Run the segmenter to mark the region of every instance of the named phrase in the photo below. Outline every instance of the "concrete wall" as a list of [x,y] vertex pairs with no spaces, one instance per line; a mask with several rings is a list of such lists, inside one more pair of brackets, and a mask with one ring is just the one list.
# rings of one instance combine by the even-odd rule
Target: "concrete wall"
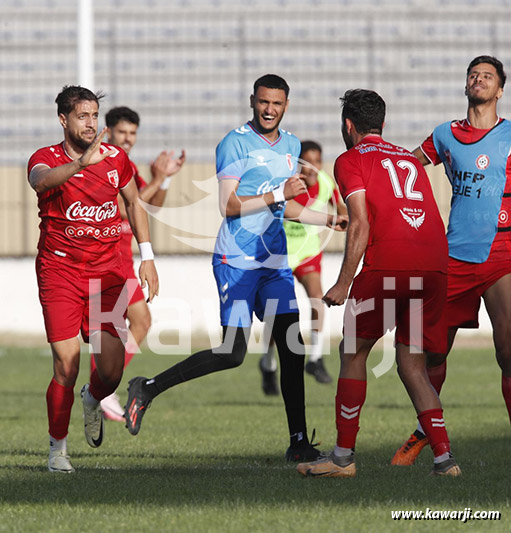
[[[150,306],[153,318],[153,325],[149,338],[149,346],[155,353],[188,353],[192,345],[203,345],[209,336],[213,345],[217,343],[220,337],[218,297],[210,263],[210,257],[203,255],[189,256],[157,257],[161,288],[160,294]],[[2,281],[0,288],[0,345],[15,337],[22,340],[44,335],[44,325],[38,297],[33,258],[0,259],[0,270]],[[332,346],[338,345],[341,335],[343,308],[331,308],[326,311],[325,336]],[[323,290],[327,289],[335,282],[342,260],[342,254],[326,254],[323,263]],[[298,283],[296,291],[301,311],[302,330],[306,337],[310,327],[308,300],[302,288]],[[483,306],[480,316],[481,330],[461,330],[460,335],[486,334],[491,331],[490,323]],[[259,321],[255,319],[253,330],[251,349],[256,350],[261,328]]]

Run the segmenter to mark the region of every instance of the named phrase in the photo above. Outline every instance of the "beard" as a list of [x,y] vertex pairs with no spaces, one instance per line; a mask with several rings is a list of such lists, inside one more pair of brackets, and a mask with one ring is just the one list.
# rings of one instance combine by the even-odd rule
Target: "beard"
[[272,132],[278,129],[281,121],[282,121],[283,116],[282,116],[278,119],[275,127],[270,128],[266,128],[261,122],[258,116],[254,116],[252,121],[255,125],[257,130],[261,133],[263,134],[267,134]]
[[481,105],[487,102],[487,100],[480,97],[472,96],[469,94],[467,94],[468,101],[471,106],[476,106]]
[[71,141],[74,145],[83,150],[87,150],[94,141],[94,140],[90,141],[86,141],[86,140],[80,137],[76,136],[72,133],[70,131],[69,136]]
[[344,125],[343,125],[342,129],[342,133],[343,139],[345,143],[346,147],[347,150],[351,149],[354,145],[354,143],[350,136],[349,136],[347,131]]

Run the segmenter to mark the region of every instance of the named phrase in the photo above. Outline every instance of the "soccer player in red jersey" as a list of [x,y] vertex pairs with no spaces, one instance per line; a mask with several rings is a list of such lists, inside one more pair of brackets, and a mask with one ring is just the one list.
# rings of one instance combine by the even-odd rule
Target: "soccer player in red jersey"
[[[186,159],[184,150],[178,158],[173,158],[174,152],[162,151],[151,165],[150,169],[152,178],[148,184],[140,175],[137,166],[130,160],[134,179],[138,189],[140,198],[146,203],[156,207],[163,205],[172,176],[180,170]],[[139,114],[127,107],[121,106],[110,109],[105,116],[107,131],[108,142],[123,149],[128,155],[136,142],[140,119]],[[146,336],[151,324],[151,315],[142,290],[137,282],[127,310],[127,318],[129,322],[128,342],[126,348],[124,368],[128,365],[139,346]],[[119,197],[118,202],[122,220],[120,245],[123,269],[125,277],[137,281],[134,271],[132,249],[133,232],[129,223],[123,201]],[[124,422],[124,411],[119,402],[119,398],[115,392],[100,401],[104,417],[112,420]],[[91,373],[95,368],[95,360],[91,357]]]
[[143,286],[148,285],[150,302],[158,292],[158,280],[149,235],[147,216],[138,202],[138,194],[129,160],[125,152],[102,142],[106,129],[97,134],[99,101],[102,96],[80,86],[66,86],[56,98],[58,117],[64,131],[64,142],[37,150],[28,162],[28,180],[38,196],[39,215],[41,219],[36,270],[48,341],[52,348],[54,374],[47,391],[50,444],[48,467],[50,471],[68,473],[74,471],[67,454],[66,440],[79,365],[80,347],[77,336],[81,330],[84,340],[91,343],[97,367],[81,391],[86,439],[90,446],[98,447],[103,441],[103,419],[99,402],[116,389],[122,377],[127,330],[124,316],[131,290],[122,272],[119,245],[121,226],[117,197],[120,192],[124,200],[130,223],[141,249],[142,261],[139,273]]
[[[418,418],[428,435],[434,455],[433,474],[458,476],[461,472],[452,455],[438,395],[429,381],[424,350],[441,351],[445,346],[446,334],[442,312],[446,298],[447,274],[447,243],[442,222],[427,175],[415,157],[405,149],[384,141],[381,136],[385,115],[385,103],[379,95],[372,91],[357,89],[346,93],[343,98],[342,130],[347,150],[335,163],[335,177],[348,208],[349,219],[345,255],[337,282],[323,297],[327,305],[346,305],[344,321],[344,338],[340,345],[341,367],[336,399],[337,445],[330,455],[311,463],[301,463],[297,468],[302,475],[314,477],[354,477],[356,473],[354,448],[359,427],[359,417],[366,395],[366,360],[376,341],[396,325],[396,357],[399,375],[415,408]],[[355,277],[356,270],[363,255],[364,259],[362,271]]]
[[[468,65],[465,91],[468,101],[467,118],[439,125],[414,153],[423,165],[443,163],[453,191],[447,236],[449,245],[448,290],[447,310],[448,350],[439,354],[428,354],[428,373],[432,384],[439,394],[446,376],[446,357],[453,344],[458,328],[477,328],[480,304],[483,299],[492,324],[497,361],[502,372],[501,383],[504,400],[511,421],[511,260],[511,122],[497,116],[497,104],[503,93],[506,77],[502,63],[496,58],[489,56],[477,56]],[[391,462],[396,465],[412,465],[428,441],[420,424],[417,429],[395,454]]]

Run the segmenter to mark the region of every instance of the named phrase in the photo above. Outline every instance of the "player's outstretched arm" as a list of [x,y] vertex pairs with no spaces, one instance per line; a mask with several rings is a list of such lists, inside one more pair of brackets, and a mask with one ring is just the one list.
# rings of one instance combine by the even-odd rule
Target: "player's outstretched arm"
[[303,180],[296,175],[281,183],[279,187],[272,191],[260,195],[246,196],[238,196],[236,193],[239,183],[233,179],[224,179],[219,181],[219,205],[221,216],[242,216],[265,209],[271,204],[284,202],[292,199],[306,191],[306,186]]
[[431,163],[429,159],[426,157],[424,153],[420,147],[418,147],[412,152],[422,165],[425,166],[429,165]]
[[158,295],[159,289],[159,284],[158,275],[154,263],[154,255],[152,251],[147,214],[139,203],[139,197],[137,188],[133,178],[127,186],[121,189],[121,194],[125,202],[127,217],[140,249],[141,255],[141,265],[139,271],[142,289],[148,284],[149,290],[148,302],[151,302],[154,296]]
[[101,152],[100,148],[102,140],[106,132],[105,127],[83,154],[78,158],[67,164],[52,168],[45,165],[36,165],[29,174],[29,181],[33,189],[40,193],[63,184],[75,174],[88,166],[96,164],[102,161],[107,157],[116,152],[112,150]]
[[284,215],[285,218],[306,224],[331,227],[333,229],[337,231],[345,231],[348,225],[348,216],[344,215],[334,215],[318,211],[312,210],[304,206],[293,200],[287,201],[287,203]]
[[323,296],[323,301],[329,306],[334,305],[342,305],[347,298],[349,289],[354,277],[360,261],[365,252],[367,246],[369,234],[369,223],[366,204],[366,196],[364,191],[359,191],[348,198],[347,203],[349,218],[344,259],[338,279],[335,285]]

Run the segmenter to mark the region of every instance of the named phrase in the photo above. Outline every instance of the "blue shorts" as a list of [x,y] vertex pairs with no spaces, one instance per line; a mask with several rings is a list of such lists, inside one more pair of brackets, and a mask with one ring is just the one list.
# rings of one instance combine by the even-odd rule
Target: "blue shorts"
[[298,306],[296,300],[293,275],[290,268],[278,269],[263,268],[248,270],[231,267],[227,264],[220,264],[213,267],[214,274],[220,299],[221,326],[250,327],[252,323],[252,317],[253,311],[261,321],[265,316],[273,316],[277,314],[292,313],[298,313]]

